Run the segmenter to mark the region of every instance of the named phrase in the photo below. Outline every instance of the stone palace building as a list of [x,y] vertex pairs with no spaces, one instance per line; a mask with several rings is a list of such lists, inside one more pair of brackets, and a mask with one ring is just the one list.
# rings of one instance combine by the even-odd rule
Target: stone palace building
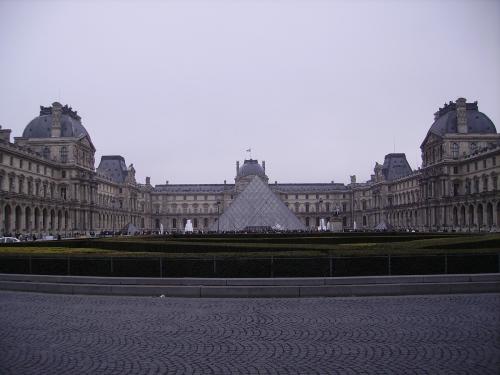
[[[94,161],[95,147],[77,112],[56,102],[49,107],[40,107],[40,114],[27,125],[22,135],[11,140],[11,130],[0,128],[0,230],[2,234],[71,235],[105,231],[115,231],[132,226],[139,231],[154,231],[183,232],[189,219],[194,231],[243,229],[250,230],[254,227],[269,227],[273,220],[283,229],[317,230],[321,223],[330,221],[334,216],[343,229],[373,230],[380,229],[431,231],[494,231],[500,229],[500,193],[498,187],[498,176],[500,172],[500,138],[492,121],[478,109],[478,102],[468,103],[461,97],[455,102],[450,102],[436,112],[434,120],[421,145],[422,167],[413,171],[402,153],[389,153],[382,164],[376,163],[370,181],[358,182],[352,175],[349,184],[335,183],[269,183],[265,162],[250,159],[236,165],[234,183],[212,184],[164,184],[152,186],[148,177],[144,184],[136,182],[133,164],[127,165],[123,157],[118,155],[103,156],[97,168]],[[258,225],[245,221],[246,210],[255,209],[257,204],[259,212],[251,212],[257,219],[265,217],[267,221]],[[239,227],[228,227],[230,219],[241,222]]]

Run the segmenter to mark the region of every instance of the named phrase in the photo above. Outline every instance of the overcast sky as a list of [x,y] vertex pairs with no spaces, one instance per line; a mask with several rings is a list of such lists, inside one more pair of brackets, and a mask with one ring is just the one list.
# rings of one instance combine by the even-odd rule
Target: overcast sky
[[13,129],[13,136],[20,136],[25,126],[38,115],[40,105],[49,105],[56,100],[77,110],[97,149],[96,168],[101,155],[119,154],[135,166],[138,182],[151,175],[153,184],[169,183],[217,183],[234,181],[235,161],[247,157],[245,150],[251,147],[253,158],[266,161],[267,173],[271,182],[348,182],[350,174],[356,174],[361,181],[368,180],[376,161],[383,162],[384,155],[393,151],[405,153],[414,170],[420,165],[420,145],[433,121],[433,113],[446,102],[462,97],[479,102],[479,109],[500,127],[500,1],[217,1],[0,1],[0,126]]

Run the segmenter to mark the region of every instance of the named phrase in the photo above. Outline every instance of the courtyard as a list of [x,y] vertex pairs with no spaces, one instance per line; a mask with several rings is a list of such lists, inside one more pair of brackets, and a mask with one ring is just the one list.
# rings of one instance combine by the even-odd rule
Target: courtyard
[[0,374],[284,374],[499,374],[500,368],[500,294],[335,298],[269,299],[211,299],[120,297],[39,294],[0,291]]

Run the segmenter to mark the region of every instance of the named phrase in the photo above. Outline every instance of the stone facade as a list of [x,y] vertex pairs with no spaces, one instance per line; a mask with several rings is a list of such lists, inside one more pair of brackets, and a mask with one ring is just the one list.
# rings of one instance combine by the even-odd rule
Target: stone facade
[[[148,177],[144,185],[136,182],[134,165],[127,166],[123,157],[118,155],[104,156],[96,169],[94,159],[95,149],[79,115],[69,107],[54,102],[51,107],[41,107],[40,115],[28,124],[22,136],[10,140],[10,130],[0,128],[0,230],[3,234],[67,235],[120,230],[131,223],[140,231],[183,231],[187,220],[191,220],[195,231],[206,231],[214,227],[219,217],[256,175],[268,184],[265,166],[252,159],[236,164],[235,183],[211,184],[167,184],[152,186]],[[387,154],[383,164],[376,163],[371,180],[359,184],[353,175],[349,184],[335,183],[270,183],[269,187],[308,229],[315,230],[323,219],[327,222],[335,216],[345,229],[388,229],[430,231],[494,231],[500,228],[500,193],[498,187],[498,176],[500,172],[500,138],[493,123],[478,110],[478,105],[462,98],[447,104],[435,114],[435,120],[421,145],[423,167],[412,171],[404,154]]]

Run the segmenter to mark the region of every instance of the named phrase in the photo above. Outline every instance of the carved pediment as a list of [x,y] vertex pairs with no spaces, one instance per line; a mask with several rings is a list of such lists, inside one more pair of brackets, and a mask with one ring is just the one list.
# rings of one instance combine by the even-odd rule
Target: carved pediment
[[425,149],[427,145],[433,145],[433,144],[442,142],[443,138],[440,136],[432,132],[429,132],[422,143],[421,146],[422,149]]
[[90,140],[89,136],[85,135],[81,137],[80,136],[79,142],[81,145],[87,148],[90,148],[91,150],[95,151],[95,148],[91,140]]

